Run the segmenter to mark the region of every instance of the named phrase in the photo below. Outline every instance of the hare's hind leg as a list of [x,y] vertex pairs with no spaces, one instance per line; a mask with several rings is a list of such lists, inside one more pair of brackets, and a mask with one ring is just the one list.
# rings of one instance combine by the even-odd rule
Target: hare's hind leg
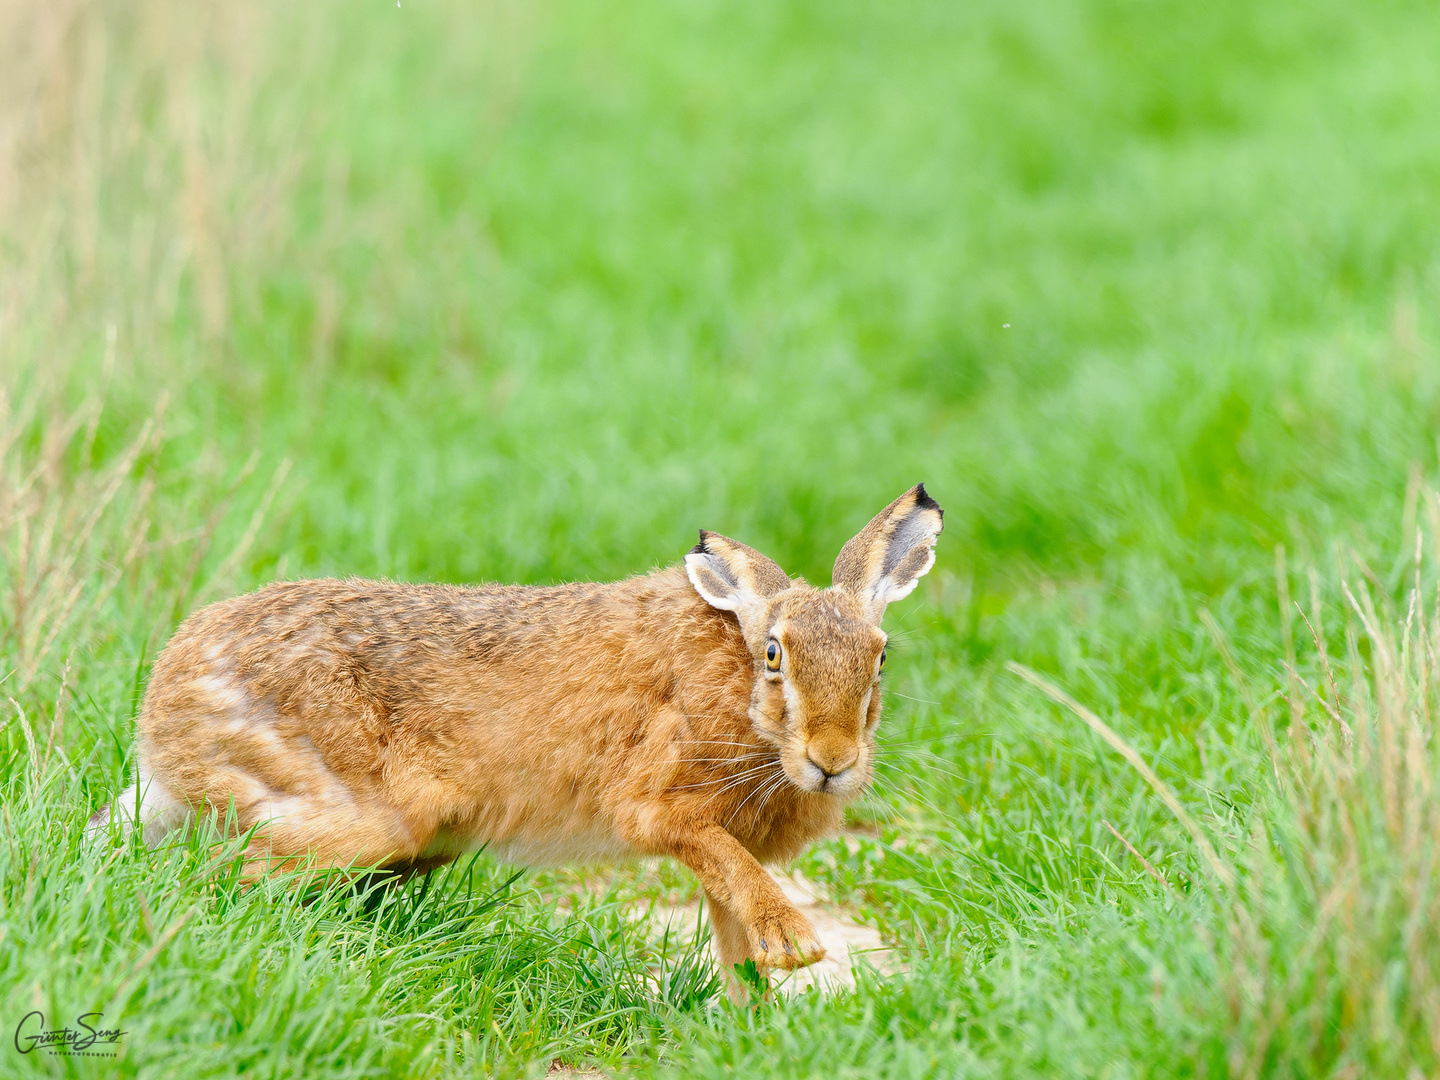
[[303,866],[312,869],[371,869],[414,863],[425,848],[398,812],[377,802],[336,806],[294,795],[267,801],[242,817],[242,826],[255,829],[245,852],[245,876],[248,880],[269,871],[294,869]]

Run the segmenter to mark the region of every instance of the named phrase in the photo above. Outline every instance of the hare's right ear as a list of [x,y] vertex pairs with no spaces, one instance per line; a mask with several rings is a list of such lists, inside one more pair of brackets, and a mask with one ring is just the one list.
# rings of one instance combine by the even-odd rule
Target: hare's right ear
[[869,619],[878,626],[887,605],[908,595],[934,563],[934,546],[943,526],[943,509],[926,492],[923,484],[918,484],[879,513],[860,533],[844,545],[836,561],[833,572],[833,585],[860,600]]
[[760,624],[769,608],[769,600],[791,586],[791,581],[779,566],[753,549],[716,533],[700,530],[700,541],[685,557],[687,574],[699,595],[714,608],[735,612],[747,642],[755,651],[762,647],[769,627]]

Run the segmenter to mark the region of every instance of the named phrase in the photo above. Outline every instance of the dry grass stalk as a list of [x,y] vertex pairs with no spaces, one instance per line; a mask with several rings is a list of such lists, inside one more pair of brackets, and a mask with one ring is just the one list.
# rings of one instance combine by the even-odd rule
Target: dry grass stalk
[[[1226,1066],[1230,1075],[1264,1076],[1276,1061],[1309,1061],[1318,1075],[1433,1075],[1440,1056],[1440,748],[1432,722],[1439,692],[1440,618],[1427,616],[1422,587],[1421,542],[1417,535],[1414,573],[1402,614],[1379,593],[1375,575],[1354,559],[1361,586],[1344,579],[1346,662],[1337,666],[1326,644],[1318,577],[1312,571],[1310,612],[1295,605],[1315,646],[1309,669],[1286,633],[1277,669],[1289,716],[1287,738],[1277,738],[1216,621],[1201,612],[1241,695],[1248,722],[1260,724],[1275,783],[1259,793],[1251,812],[1248,841],[1224,858],[1139,753],[1094,714],[1049,681],[1017,663],[1008,667],[1080,718],[1131,763],[1190,833],[1200,858],[1229,889],[1211,895],[1220,934],[1210,935],[1231,1017]],[[1277,598],[1281,613],[1291,608],[1284,555],[1277,552]],[[1433,493],[1427,493],[1425,507],[1440,507]]]
[[1146,781],[1190,834],[1205,863],[1220,881],[1228,886],[1234,884],[1234,873],[1231,867],[1220,858],[1208,837],[1170,789],[1154,772],[1139,754],[1108,725],[1096,715],[1058,687],[1024,665],[1010,661],[1007,667],[1079,717],[1127,760]]
[[[147,475],[135,476],[141,462],[159,448],[161,411],[144,426],[125,449],[99,469],[74,468],[73,460],[90,452],[89,419],[100,411],[99,400],[91,400],[74,412],[36,425],[33,401],[16,410],[0,395],[0,643],[16,673],[16,692],[23,692],[51,658],[62,641],[70,651],[83,640],[106,601],[143,554],[153,518],[154,481]],[[27,428],[39,427],[39,446],[28,449]]]
[[1433,729],[1440,622],[1425,616],[1418,535],[1414,575],[1402,619],[1373,584],[1374,576],[1356,562],[1365,584],[1340,583],[1349,613],[1345,628],[1348,663],[1338,671],[1325,647],[1318,587],[1312,578],[1312,611],[1301,611],[1316,647],[1311,682],[1298,676],[1299,663],[1287,657],[1284,688],[1292,718],[1291,736],[1279,756],[1280,784],[1257,803],[1254,838],[1240,888],[1225,913],[1231,946],[1221,960],[1237,1022],[1231,1045],[1230,1065],[1240,1075],[1261,1075],[1278,1055],[1313,1062],[1318,1070],[1350,1075],[1430,1075],[1440,1057],[1440,798],[1436,784],[1440,755]]

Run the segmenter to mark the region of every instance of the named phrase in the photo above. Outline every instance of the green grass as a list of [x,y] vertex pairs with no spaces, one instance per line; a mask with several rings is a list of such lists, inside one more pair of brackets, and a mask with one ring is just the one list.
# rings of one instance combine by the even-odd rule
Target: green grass
[[[1410,613],[1416,526],[1434,543],[1440,418],[1440,16],[1431,5],[1084,0],[940,3],[251,5],[216,11],[151,2],[0,7],[0,693],[0,1023],[40,1008],[56,1024],[93,1009],[128,1030],[121,1059],[59,1059],[0,1046],[0,1075],[539,1076],[554,1058],[633,1075],[1407,1077],[1440,1070],[1440,882],[1433,620]],[[626,905],[694,886],[673,867],[629,869],[595,893],[571,873],[520,875],[485,860],[371,897],[280,882],[245,893],[210,849],[84,851],[84,818],[123,784],[148,663],[195,605],[281,577],[348,574],[445,581],[606,579],[676,562],[701,526],[739,537],[816,582],[870,513],[920,479],[948,510],[935,571],[886,621],[894,643],[881,774],[849,837],[816,845],[798,865],[901,948],[906,973],[745,1013],[714,1002],[716,981],[690,949],[649,939]],[[1146,781],[1082,722],[1013,674],[1011,661],[1036,669],[1105,719],[1156,771],[1219,850],[1218,873]],[[1317,625],[1336,674],[1334,687],[1308,627],[1276,598],[1282,584]]]

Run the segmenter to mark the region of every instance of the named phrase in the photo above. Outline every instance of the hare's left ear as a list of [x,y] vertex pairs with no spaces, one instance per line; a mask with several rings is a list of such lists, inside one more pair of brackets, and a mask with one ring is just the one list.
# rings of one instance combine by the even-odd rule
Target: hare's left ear
[[887,605],[908,595],[934,563],[934,544],[943,527],[943,509],[926,492],[923,484],[917,484],[878,514],[860,533],[845,544],[836,561],[833,573],[833,585],[859,599],[869,619],[879,625]]

